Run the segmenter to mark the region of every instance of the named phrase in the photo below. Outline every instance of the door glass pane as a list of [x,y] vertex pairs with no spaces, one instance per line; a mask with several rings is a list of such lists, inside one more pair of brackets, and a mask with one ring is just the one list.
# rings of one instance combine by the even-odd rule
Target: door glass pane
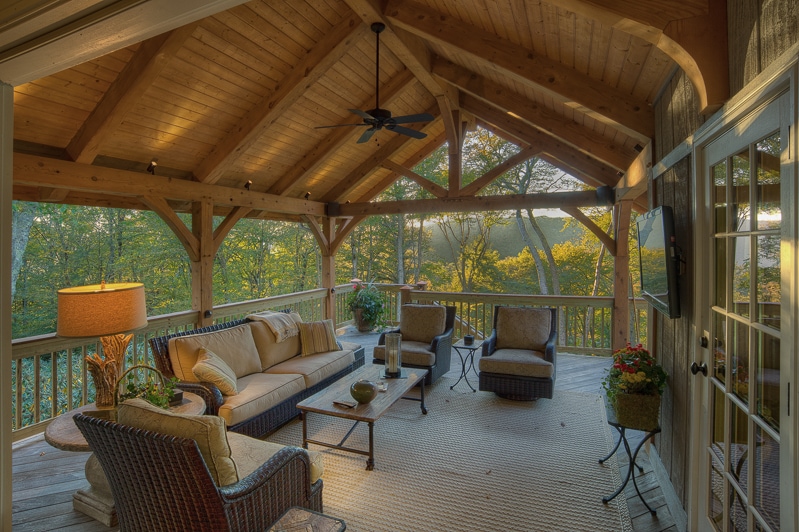
[[750,172],[749,150],[748,148],[732,157],[732,179],[733,193],[732,206],[734,214],[734,225],[733,230],[738,231],[749,231],[751,227]]
[[733,321],[732,331],[733,335],[730,348],[731,350],[730,364],[732,369],[732,392],[734,393],[744,401],[748,403],[749,373],[749,329],[747,325],[741,322]]
[[763,429],[756,427],[755,436],[755,443],[756,447],[754,468],[755,480],[755,496],[753,504],[760,515],[772,530],[780,530],[779,470],[779,443],[772,439]]
[[715,336],[713,340],[713,352],[714,356],[713,365],[713,375],[723,383],[726,381],[726,369],[727,365],[726,354],[727,350],[726,337],[726,321],[725,316],[714,312],[714,328]]
[[727,265],[726,254],[726,246],[727,238],[715,238],[715,273],[716,279],[715,288],[715,305],[728,310],[727,305],[727,276],[726,269]]
[[751,256],[750,237],[737,237],[730,240],[734,246],[733,297],[733,306],[732,311],[741,316],[746,317],[750,316],[749,307],[750,297],[749,293],[750,287],[750,260]]
[[729,530],[732,532],[747,532],[747,518],[745,502],[733,491],[731,491],[731,496],[735,495],[732,501],[730,509],[730,521]]
[[779,330],[780,325],[780,238],[777,234],[769,236],[758,236],[756,240],[756,279],[757,313],[756,318],[758,322],[763,323]]
[[709,517],[716,530],[721,531],[723,516],[723,476],[719,459],[718,453],[711,453],[711,465],[709,493],[710,498],[709,505]]
[[757,230],[774,229],[779,229],[781,220],[780,183],[780,137],[777,133],[757,143],[756,147],[757,197]]
[[727,191],[727,165],[725,160],[714,166],[711,169],[714,188],[714,192],[712,194],[714,202],[715,228],[715,232],[720,233],[728,231],[726,224],[727,214],[727,201],[726,197]]
[[747,462],[749,458],[748,447],[748,417],[746,412],[730,401],[732,412],[730,424],[730,472],[732,476],[736,481],[740,490],[746,498],[747,495]]
[[724,451],[725,444],[724,423],[725,394],[722,388],[715,385],[711,385],[714,391],[712,409],[712,413],[710,443],[712,453],[719,462],[718,467],[723,470],[725,468]]
[[757,414],[772,427],[779,430],[780,401],[780,339],[762,332],[757,332],[757,338],[756,395]]

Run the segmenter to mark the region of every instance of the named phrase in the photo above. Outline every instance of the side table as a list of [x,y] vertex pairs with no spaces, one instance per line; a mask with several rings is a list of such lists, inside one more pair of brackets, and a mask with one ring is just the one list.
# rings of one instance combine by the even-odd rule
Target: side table
[[342,532],[346,530],[346,525],[343,520],[300,507],[291,507],[269,528],[267,532]]
[[627,439],[626,431],[631,428],[620,424],[616,418],[615,413],[606,400],[605,404],[608,422],[608,424],[616,429],[619,433],[619,437],[614,447],[608,455],[597,461],[601,464],[603,463],[616,453],[622,443],[627,454],[629,462],[628,470],[623,482],[615,492],[609,496],[603,497],[602,502],[606,503],[618,496],[625,488],[631,478],[637,494],[640,499],[652,516],[657,514],[656,510],[650,507],[644,499],[637,485],[635,477],[635,468],[637,468],[642,475],[643,467],[639,466],[636,461],[639,452],[646,441],[656,434],[661,432],[661,427],[659,426],[646,433],[645,437],[638,443],[633,452]]
[[[85,476],[89,485],[80,489],[73,495],[73,508],[109,526],[117,526],[117,518],[113,498],[110,487],[100,464],[93,453],[88,459],[85,466]],[[94,402],[62,414],[52,420],[45,430],[45,439],[48,444],[60,450],[79,452],[91,452],[91,449],[73,420],[75,414],[98,410]],[[206,409],[205,401],[198,395],[191,393],[183,392],[183,402],[179,405],[168,408],[172,412],[195,415],[204,413]]]
[[477,350],[481,348],[484,342],[483,340],[475,340],[470,344],[466,344],[462,338],[451,346],[456,350],[456,351],[461,361],[462,367],[462,372],[457,382],[450,387],[451,391],[463,379],[473,392],[477,392],[468,380],[468,374],[470,370],[477,375],[477,371],[474,367],[474,356]]

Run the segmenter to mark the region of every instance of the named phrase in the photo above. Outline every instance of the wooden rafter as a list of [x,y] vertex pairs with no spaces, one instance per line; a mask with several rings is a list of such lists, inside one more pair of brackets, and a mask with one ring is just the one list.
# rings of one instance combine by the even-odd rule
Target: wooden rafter
[[354,43],[368,32],[357,16],[351,15],[331,29],[300,61],[278,85],[276,91],[268,96],[240,121],[231,134],[227,136],[218,144],[207,158],[199,164],[194,173],[198,181],[211,184],[219,180],[227,168],[231,165],[255,143],[262,132],[273,123],[292,105],[301,97],[306,88],[317,81],[337,62],[346,54]]
[[475,59],[487,68],[498,70],[524,84],[533,86],[559,101],[572,102],[589,110],[592,117],[622,130],[630,135],[643,140],[651,137],[654,133],[654,114],[650,105],[600,81],[499,37],[447,15],[410,0],[391,0],[385,8],[385,13],[393,23],[423,38],[442,45],[455,48]]
[[145,41],[139,48],[134,56],[105,93],[102,99],[85,121],[65,150],[75,162],[90,164],[98,154],[103,142],[122,122],[128,111],[134,107],[178,50],[193,33],[199,23],[194,23]]
[[472,196],[476,194],[483,188],[489,184],[505,172],[537,155],[540,151],[539,149],[531,146],[527,146],[518,153],[510,157],[490,170],[472,182],[461,190],[459,196]]
[[252,210],[248,208],[238,206],[240,207],[234,207],[222,221],[213,231],[213,254],[215,255],[226,237],[238,221],[247,216]]
[[142,196],[141,200],[167,224],[183,246],[192,262],[196,262],[200,260],[200,244],[199,240],[171,208],[164,198],[153,196]]
[[635,152],[625,153],[626,149],[612,141],[598,135],[592,130],[560,115],[513,91],[458,65],[441,58],[433,58],[433,74],[476,97],[508,112],[512,112],[521,119],[548,135],[596,158],[620,170],[625,170],[634,157]]
[[617,172],[608,166],[588,155],[575,149],[544,134],[539,130],[487,103],[465,94],[462,98],[462,106],[479,118],[491,123],[527,144],[535,146],[545,153],[555,156],[560,160],[590,176],[594,179],[606,185],[615,185],[618,179]]
[[561,210],[576,219],[592,232],[605,246],[608,251],[612,256],[616,257],[616,244],[615,240],[598,226],[592,220],[576,207],[561,207]]
[[383,167],[409,179],[410,179],[432,194],[437,197],[446,197],[448,193],[447,189],[414,172],[408,168],[393,162],[387,159],[380,163]]

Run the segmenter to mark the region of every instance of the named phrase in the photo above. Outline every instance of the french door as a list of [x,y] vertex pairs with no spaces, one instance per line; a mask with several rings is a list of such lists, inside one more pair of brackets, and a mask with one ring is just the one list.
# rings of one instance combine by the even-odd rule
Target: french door
[[795,518],[795,415],[789,411],[796,350],[795,341],[796,277],[795,180],[789,160],[791,103],[787,92],[763,104],[701,150],[697,169],[704,184],[704,220],[701,224],[705,278],[700,295],[704,328],[707,332],[707,377],[702,385],[703,416],[699,463],[699,530],[729,532],[794,530]]

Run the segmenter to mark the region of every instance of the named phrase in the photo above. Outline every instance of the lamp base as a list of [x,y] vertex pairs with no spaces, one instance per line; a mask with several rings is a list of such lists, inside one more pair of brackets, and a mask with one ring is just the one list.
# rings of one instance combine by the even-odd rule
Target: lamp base
[[396,373],[391,373],[385,370],[381,371],[380,378],[389,379],[404,379],[408,378],[406,370],[400,369],[400,371]]

